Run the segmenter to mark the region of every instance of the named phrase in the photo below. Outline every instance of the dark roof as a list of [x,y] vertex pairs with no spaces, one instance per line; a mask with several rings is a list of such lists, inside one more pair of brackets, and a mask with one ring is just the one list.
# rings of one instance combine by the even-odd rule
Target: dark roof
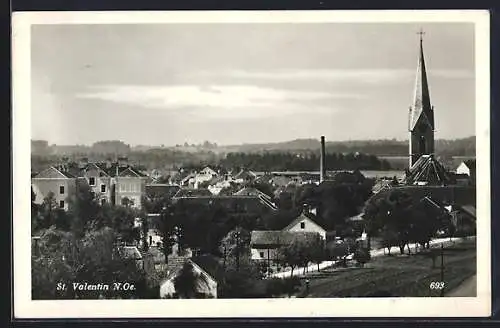
[[257,177],[258,176],[254,173],[246,169],[244,169],[239,172],[239,173],[234,176],[234,179],[245,179],[252,178],[252,179]]
[[147,176],[132,166],[128,165],[120,165],[116,163],[114,163],[109,167],[107,167],[105,171],[109,175],[113,177],[147,177]]
[[[194,195],[190,196],[177,196],[177,194],[173,199],[177,201],[187,202],[193,204],[200,204],[209,205],[218,204],[229,209],[247,211],[251,208],[265,208],[273,210],[277,210],[277,207],[272,203],[264,198],[259,197],[255,196],[230,196],[216,195],[204,196],[206,195],[198,196]],[[181,189],[179,192],[183,191]]]
[[145,191],[146,195],[150,197],[155,196],[165,196],[169,198],[173,197],[181,188],[177,185],[161,184],[147,184],[145,187]]
[[269,231],[260,231],[256,230],[251,232],[251,244],[261,246],[273,246],[275,247],[288,244],[297,239],[302,238],[312,238],[317,236],[317,232],[302,232],[276,231],[277,230]]
[[471,159],[469,160],[465,160],[464,163],[469,169],[475,169],[476,167],[476,161],[475,159]]
[[460,207],[460,209],[461,209],[468,214],[476,218],[476,207],[472,205],[465,205]]
[[175,198],[186,197],[191,197],[208,196],[212,196],[212,194],[208,189],[204,188],[193,189],[189,188],[181,188],[174,196]]
[[221,266],[220,260],[216,257],[210,254],[200,255],[201,256],[192,257],[191,260],[218,282],[222,281],[224,277],[224,269],[222,264]]
[[446,184],[450,182],[450,176],[442,164],[432,155],[422,155],[413,165],[408,171],[406,175],[404,180],[406,184],[412,184],[425,183],[429,185],[439,185]]

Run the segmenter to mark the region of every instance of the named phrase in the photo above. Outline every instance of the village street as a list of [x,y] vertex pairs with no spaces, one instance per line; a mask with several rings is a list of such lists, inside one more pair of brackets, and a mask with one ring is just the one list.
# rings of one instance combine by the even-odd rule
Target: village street
[[[452,238],[441,238],[435,239],[430,241],[430,245],[441,245],[441,243],[445,247],[459,240],[464,239],[460,237],[454,237]],[[276,273],[270,275],[269,278],[286,278],[291,276],[292,270],[288,268],[288,270]],[[371,250],[371,257],[376,257],[384,255],[387,253],[387,249],[380,248],[378,249]],[[319,269],[321,270],[333,266],[337,261],[325,261],[319,264]],[[318,271],[318,264],[313,264],[305,268],[305,274],[314,272]],[[304,267],[300,267],[293,270],[295,276],[304,276]],[[410,244],[409,246],[411,251],[414,251],[416,247],[416,244]],[[390,251],[395,250],[399,251],[398,247],[392,247]],[[407,248],[404,249],[407,250]]]

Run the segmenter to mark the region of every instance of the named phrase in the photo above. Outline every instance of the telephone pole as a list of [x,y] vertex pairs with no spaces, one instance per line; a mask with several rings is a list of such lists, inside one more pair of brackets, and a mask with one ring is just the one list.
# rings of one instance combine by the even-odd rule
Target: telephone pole
[[444,287],[445,289],[444,282],[444,250],[443,243],[441,243],[441,264],[440,277],[440,281],[443,285],[443,286],[440,290],[440,297],[443,297],[444,295]]

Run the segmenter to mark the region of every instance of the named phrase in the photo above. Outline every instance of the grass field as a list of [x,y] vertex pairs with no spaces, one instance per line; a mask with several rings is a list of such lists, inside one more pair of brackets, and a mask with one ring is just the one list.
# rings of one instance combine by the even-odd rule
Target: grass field
[[[409,256],[405,255],[383,256],[375,258],[363,268],[326,269],[321,272],[309,275],[309,291],[307,293],[304,282],[297,297],[364,297],[371,293],[379,291],[389,292],[392,297],[431,297],[440,296],[440,290],[430,290],[430,283],[440,281],[441,268],[440,270],[441,256],[435,258],[435,268],[430,257],[422,254],[414,254]],[[476,253],[475,240],[464,241],[444,249],[444,271],[445,293],[456,287],[462,282],[476,273]]]

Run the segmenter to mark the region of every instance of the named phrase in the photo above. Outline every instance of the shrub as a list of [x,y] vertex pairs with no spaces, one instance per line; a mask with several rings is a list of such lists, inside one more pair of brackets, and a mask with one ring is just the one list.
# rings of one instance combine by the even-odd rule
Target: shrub
[[364,264],[370,261],[371,257],[371,255],[369,249],[365,248],[358,248],[354,254],[354,259],[362,266],[364,266]]

